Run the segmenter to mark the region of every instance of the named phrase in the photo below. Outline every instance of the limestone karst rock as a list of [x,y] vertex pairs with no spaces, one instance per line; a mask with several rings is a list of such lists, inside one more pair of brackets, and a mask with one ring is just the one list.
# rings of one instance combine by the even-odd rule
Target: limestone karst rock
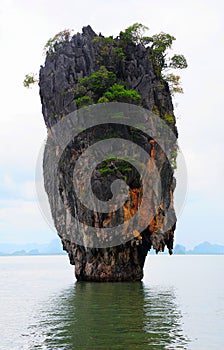
[[[80,78],[90,77],[93,73],[102,70],[113,73],[117,83],[122,83],[127,90],[135,90],[140,97],[140,105],[146,109],[155,113],[167,123],[177,137],[172,101],[168,85],[157,71],[150,55],[150,48],[141,44],[129,43],[119,46],[119,38],[105,41],[103,36],[97,36],[89,25],[79,33],[55,46],[54,52],[47,54],[45,64],[40,70],[40,77],[39,82],[43,116],[48,130],[49,141],[45,150],[44,163],[44,172],[45,188],[48,196],[52,214],[57,231],[62,241],[64,249],[68,252],[71,264],[75,265],[75,273],[77,280],[98,281],[136,281],[142,279],[145,258],[149,250],[153,247],[157,252],[163,251],[166,245],[171,255],[175,225],[175,212],[173,206],[173,192],[175,188],[175,181],[172,168],[158,145],[153,139],[140,132],[135,139],[140,138],[139,144],[146,150],[155,161],[160,176],[162,187],[162,194],[160,202],[154,206],[154,216],[143,231],[134,233],[133,238],[119,245],[104,247],[89,247],[84,244],[79,244],[69,237],[69,223],[57,200],[51,186],[52,179],[49,170],[52,153],[58,163],[59,191],[67,205],[67,209],[75,215],[81,215],[84,223],[94,226],[110,227],[128,219],[137,211],[141,200],[141,179],[134,168],[128,168],[126,163],[119,173],[119,166],[115,160],[111,160],[106,164],[107,168],[112,166],[114,171],[108,171],[106,178],[101,168],[96,169],[92,179],[92,185],[99,197],[107,200],[110,193],[110,184],[122,174],[129,186],[129,199],[114,217],[113,213],[85,213],[81,205],[71,190],[72,182],[72,172],[76,161],[80,155],[90,144],[104,136],[105,138],[115,132],[121,137],[132,134],[132,130],[126,126],[116,126],[108,125],[106,129],[102,126],[97,126],[91,130],[89,135],[83,132],[80,139],[73,140],[61,157],[57,159],[59,153],[58,146],[51,139],[51,130],[58,121],[79,108],[79,103],[91,98],[93,103],[97,103],[95,94],[79,99],[80,89]],[[165,222],[170,221],[171,225],[166,231],[162,230]],[[175,152],[176,144],[170,145]],[[169,208],[169,218],[166,214]],[[115,84],[112,78],[111,84]]]

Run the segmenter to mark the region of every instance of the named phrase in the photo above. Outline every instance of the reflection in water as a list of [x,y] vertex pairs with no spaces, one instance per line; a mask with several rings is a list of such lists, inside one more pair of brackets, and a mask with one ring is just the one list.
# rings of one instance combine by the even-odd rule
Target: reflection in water
[[84,282],[75,284],[75,286],[65,291],[47,304],[46,310],[42,310],[37,319],[41,319],[41,323],[31,326],[30,333],[32,337],[30,347],[30,349],[91,350],[101,350],[128,349],[132,350],[161,349],[186,349],[187,341],[183,334],[181,325],[182,319],[180,312],[177,308],[173,291],[162,291],[150,288],[141,283],[90,283]]

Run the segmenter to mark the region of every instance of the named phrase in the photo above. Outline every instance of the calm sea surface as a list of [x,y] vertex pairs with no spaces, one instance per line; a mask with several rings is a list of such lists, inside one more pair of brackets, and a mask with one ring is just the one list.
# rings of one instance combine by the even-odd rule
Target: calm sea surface
[[142,283],[75,283],[73,268],[69,264],[66,256],[31,257],[0,257],[0,350],[22,349],[81,350],[116,350],[179,349],[224,350],[224,256],[157,256],[148,256],[145,267],[145,276]]

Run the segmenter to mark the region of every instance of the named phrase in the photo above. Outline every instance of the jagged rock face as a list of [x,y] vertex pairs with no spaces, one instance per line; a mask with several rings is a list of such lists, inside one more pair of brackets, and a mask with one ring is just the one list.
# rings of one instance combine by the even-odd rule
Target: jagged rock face
[[[97,36],[89,26],[84,28],[82,34],[77,34],[70,40],[64,42],[58,46],[53,54],[47,55],[45,65],[40,70],[40,94],[44,119],[50,136],[52,127],[62,118],[77,109],[76,98],[76,91],[79,78],[89,76],[103,65],[110,71],[115,73],[118,79],[124,81],[128,89],[134,89],[141,95],[141,106],[155,112],[162,118],[167,114],[171,115],[174,121],[170,127],[177,136],[172,102],[168,86],[155,71],[150,56],[150,49],[140,45],[130,44],[123,48],[125,59],[114,63],[113,55],[108,54],[102,57],[102,48],[99,42],[93,39]],[[162,195],[161,202],[153,207],[155,215],[143,232],[134,233],[135,237],[127,242],[116,246],[104,248],[90,248],[83,244],[78,244],[69,238],[67,221],[61,212],[54,195],[51,190],[51,178],[46,169],[50,162],[50,149],[52,154],[52,147],[56,162],[59,152],[54,142],[50,142],[45,150],[44,165],[45,188],[48,196],[56,228],[63,244],[64,249],[68,252],[71,264],[75,265],[75,275],[78,280],[99,281],[136,281],[142,279],[145,257],[152,246],[157,252],[163,251],[166,245],[171,255],[175,225],[175,214],[173,206],[173,193],[175,186],[173,170],[164,157],[163,153],[154,140],[141,134],[141,144],[155,161],[161,178],[162,188]],[[82,207],[77,201],[75,196],[68,190],[72,176],[72,170],[80,154],[92,143],[103,135],[109,135],[117,131],[119,137],[132,134],[127,127],[113,128],[109,125],[106,130],[101,127],[96,127],[88,137],[84,133],[81,138],[82,142],[77,139],[72,142],[63,155],[64,159],[59,159],[61,164],[58,169],[61,195],[65,197],[69,208],[76,215],[82,211]],[[91,213],[87,215],[82,214],[87,225],[98,226],[100,222],[103,227],[115,226],[121,222],[127,220],[136,213],[142,198],[141,189],[141,182],[137,172],[133,169],[124,174],[129,188],[129,199],[115,216],[111,213],[95,215]],[[92,185],[100,199],[107,200],[110,195],[110,184],[119,176],[118,171],[107,175],[107,182],[97,168],[92,177]],[[160,228],[164,225],[164,220],[171,220],[164,214],[168,208],[171,208],[170,214],[174,223],[165,233]]]

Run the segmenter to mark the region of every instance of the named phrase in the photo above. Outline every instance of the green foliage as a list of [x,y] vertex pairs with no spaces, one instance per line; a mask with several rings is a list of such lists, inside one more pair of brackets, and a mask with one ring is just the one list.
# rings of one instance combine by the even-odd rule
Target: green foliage
[[131,43],[134,44],[141,44],[145,46],[149,46],[150,50],[149,54],[154,66],[156,73],[161,76],[164,80],[168,82],[172,94],[177,93],[184,93],[180,85],[180,77],[172,74],[162,73],[168,69],[182,69],[187,68],[187,63],[186,59],[183,55],[179,55],[175,54],[170,58],[168,58],[168,50],[172,48],[173,41],[176,40],[175,37],[167,33],[162,32],[154,35],[150,37],[148,36],[144,36],[145,31],[149,28],[139,23],[136,23],[131,26],[127,28],[124,32],[120,31],[120,37],[121,47],[124,47]]
[[113,38],[114,37],[109,37],[95,36],[92,41],[93,45],[95,42],[100,49],[98,53],[97,63],[102,65],[106,63],[108,63],[109,57],[110,57],[112,48],[115,42]]
[[108,71],[103,65],[99,71],[95,72],[91,75],[87,77],[79,79],[78,90],[78,95],[80,95],[76,98],[76,102],[79,109],[82,106],[91,104],[95,102],[100,103],[105,103],[114,101],[119,102],[132,103],[137,104],[141,101],[141,97],[134,89],[126,89],[122,84],[115,83],[117,79],[116,75],[112,72]]
[[97,62],[99,64],[103,65],[107,64],[109,65],[111,61],[111,64],[117,66],[121,61],[125,61],[126,57],[121,47],[117,47],[118,43],[112,36],[108,37],[96,36],[92,41],[93,44],[96,43],[100,49],[98,53]]
[[78,109],[79,108],[93,104],[93,101],[91,97],[89,96],[84,96],[77,98],[75,101],[77,105]]
[[182,55],[177,55],[175,54],[171,59],[169,65],[169,67],[174,68],[183,69],[187,68],[188,65],[187,64],[186,58]]
[[[100,55],[104,57],[107,56],[109,56],[110,52],[110,47],[106,45],[102,46],[102,47],[100,51]],[[101,61],[102,62],[103,62],[102,58]]]
[[175,122],[175,118],[172,111],[168,112],[166,112],[163,114],[161,114],[157,105],[154,105],[152,109],[152,111],[155,115],[159,116],[163,115],[163,118],[166,123],[170,126],[173,126]]
[[151,52],[152,58],[157,74],[160,74],[163,79],[168,82],[171,94],[173,95],[176,93],[183,93],[183,90],[180,84],[180,76],[176,75],[172,73],[168,73],[167,70],[174,69],[182,69],[187,68],[187,63],[186,58],[182,55],[178,55],[176,54],[170,58],[167,58],[167,49],[171,49],[173,41],[176,40],[173,36],[165,33],[161,33],[153,36],[150,40],[152,43],[151,48]]
[[126,55],[124,53],[122,48],[118,47],[112,49],[112,63],[116,65],[121,62],[126,60]]
[[98,103],[108,103],[109,101],[107,97],[103,96],[99,98]]
[[[182,55],[178,55],[176,54],[170,58],[167,58],[167,49],[171,49],[173,41],[176,40],[175,37],[165,33],[161,33],[153,36],[149,39],[152,43],[151,48],[151,52],[152,58],[157,74],[161,74],[162,78],[169,84],[171,94],[173,95],[176,93],[183,93],[183,89],[181,88],[180,81],[180,76],[176,75],[172,73],[167,73],[166,70],[173,69],[182,69],[187,68],[187,63],[186,58]],[[160,72],[165,71],[165,74]]]
[[54,114],[52,115],[56,118],[59,118],[64,119],[65,115],[61,114]]
[[160,112],[158,107],[155,103],[153,106],[152,112],[158,116],[160,116]]
[[176,93],[183,93],[183,90],[181,86],[180,80],[180,76],[170,73],[170,74],[165,75],[164,78],[167,81],[169,85],[171,95],[174,95]]
[[29,88],[35,84],[38,83],[38,79],[36,78],[36,74],[32,73],[28,74],[26,74],[23,82],[24,87]]
[[43,50],[45,55],[47,54],[51,54],[50,55],[54,53],[57,46],[64,42],[64,41],[68,41],[71,37],[72,30],[66,29],[58,33],[52,38],[49,39],[45,45]]
[[159,51],[165,51],[169,48],[171,48],[173,41],[176,40],[174,36],[172,36],[169,34],[161,32],[161,33],[153,35],[153,36],[149,38],[150,42],[152,42],[151,49],[155,50],[156,49]]
[[109,71],[103,66],[101,66],[100,69],[89,76],[84,78],[80,78],[79,81],[78,88],[76,92],[78,95],[76,101],[78,108],[82,107],[82,106],[91,104],[95,102],[100,103],[105,103],[114,101],[118,102],[122,102],[138,104],[141,100],[141,96],[133,89],[126,89],[123,85],[116,83],[117,79],[115,73]]
[[177,69],[176,68],[180,69],[187,68],[187,62],[184,56],[175,54],[174,56],[167,60],[167,50],[172,48],[173,41],[177,39],[170,34],[161,32],[150,37],[144,35],[145,31],[149,28],[139,23],[136,23],[131,26],[127,28],[124,32],[120,32],[120,39],[126,43],[133,43],[137,44],[150,45],[152,59],[153,59],[154,63],[160,71],[160,72],[164,69],[169,67]]
[[96,43],[98,45],[112,45],[114,44],[114,40],[112,36],[109,37],[95,36],[92,41],[92,43]]
[[109,101],[123,102],[130,103],[139,103],[141,99],[141,97],[135,90],[131,89],[130,90],[126,89],[125,88],[123,85],[115,83],[109,89],[109,91],[105,92],[104,95]]
[[124,30],[126,31],[123,32],[121,31],[119,36],[122,42],[127,43],[125,44],[132,43],[138,44],[143,43],[147,43],[147,39],[149,38],[143,36],[144,32],[149,29],[149,28],[140,23],[136,23]]
[[[101,173],[106,175],[108,174],[112,174],[118,171],[122,173],[132,171],[132,168],[131,168],[129,163],[121,158],[119,157],[110,157],[102,162],[101,165],[102,165],[100,169],[99,170]],[[128,177],[124,175],[126,179]]]
[[166,59],[167,49],[171,48],[173,41],[177,39],[169,34],[164,33],[160,33],[154,35],[149,39],[151,43],[151,54],[153,61],[154,64],[159,72],[163,71],[161,70],[167,67],[167,63]]
[[104,92],[108,90],[110,86],[116,82],[116,75],[112,72],[108,71],[104,66],[101,66],[99,70],[95,72],[91,75],[87,77],[79,79],[78,89],[80,90],[81,89],[83,94],[87,93],[91,91],[96,96],[97,100],[102,96]]
[[172,112],[171,113],[167,113],[167,111],[164,115],[164,119],[167,124],[172,126],[173,125],[175,121],[174,116]]
[[172,151],[171,155],[170,164],[171,166],[174,170],[177,169],[177,161],[178,151],[178,147],[175,147],[177,148],[173,151]]
[[101,56],[108,56],[110,53],[111,49],[114,44],[114,40],[113,37],[96,37],[99,39],[95,42],[98,42],[98,44],[101,48],[100,53]]

